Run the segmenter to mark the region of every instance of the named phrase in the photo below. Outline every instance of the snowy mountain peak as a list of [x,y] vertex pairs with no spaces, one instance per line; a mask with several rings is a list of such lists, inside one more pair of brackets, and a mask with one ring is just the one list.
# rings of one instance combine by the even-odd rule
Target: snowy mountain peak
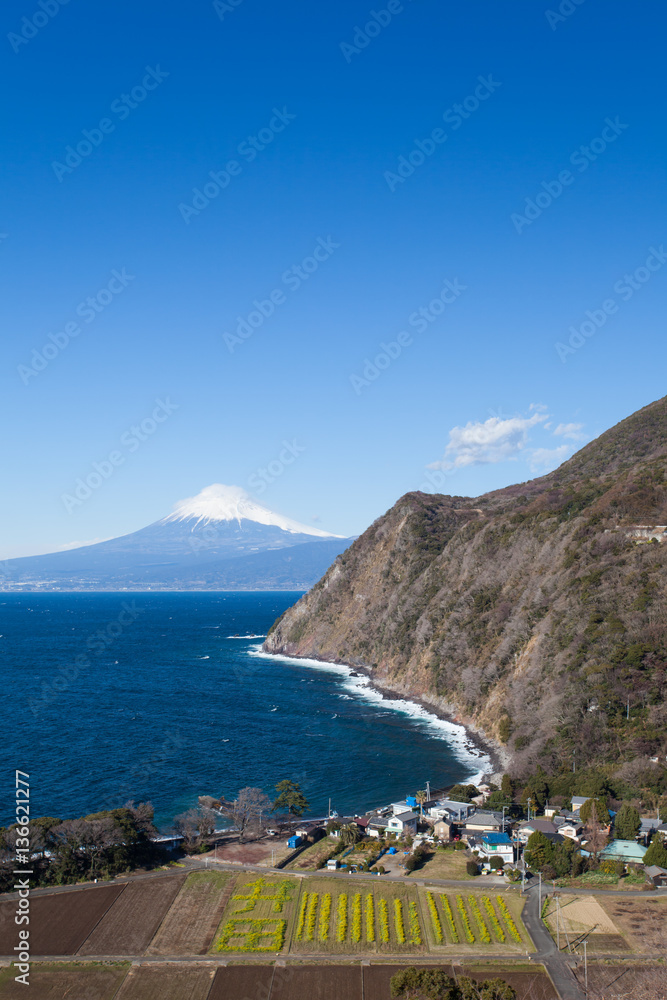
[[276,513],[258,503],[242,487],[219,484],[211,484],[194,497],[182,500],[176,504],[173,512],[159,523],[192,520],[199,522],[241,521],[245,519],[265,525],[275,526],[290,533],[326,538],[337,538],[343,536],[333,535],[320,529],[305,525]]

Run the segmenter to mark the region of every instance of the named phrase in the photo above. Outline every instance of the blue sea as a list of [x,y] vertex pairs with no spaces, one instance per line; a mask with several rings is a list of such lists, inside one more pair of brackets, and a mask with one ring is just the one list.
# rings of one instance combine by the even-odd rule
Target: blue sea
[[68,818],[147,799],[153,803],[159,828],[167,831],[174,816],[196,804],[199,794],[232,797],[242,786],[259,786],[273,797],[275,784],[286,777],[298,781],[310,801],[312,815],[325,815],[329,801],[340,814],[354,814],[404,797],[429,783],[433,789],[480,774],[490,763],[461,727],[438,719],[412,703],[382,698],[363,678],[340,666],[261,654],[262,638],[275,619],[301,595],[297,593],[25,593],[0,595],[0,654],[2,666],[4,735],[0,747],[0,778],[5,784],[0,824],[10,821],[15,768],[30,773],[32,814]]

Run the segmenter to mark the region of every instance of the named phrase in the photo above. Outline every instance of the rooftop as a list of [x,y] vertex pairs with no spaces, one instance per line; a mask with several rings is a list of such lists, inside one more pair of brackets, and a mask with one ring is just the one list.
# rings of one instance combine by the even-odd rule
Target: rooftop
[[483,835],[482,839],[482,843],[487,843],[490,845],[503,845],[512,846],[512,843],[509,837],[506,833],[488,833]]
[[633,841],[623,840],[613,840],[610,844],[605,847],[600,856],[604,858],[610,858],[614,857],[637,862],[641,862],[647,850],[647,848]]

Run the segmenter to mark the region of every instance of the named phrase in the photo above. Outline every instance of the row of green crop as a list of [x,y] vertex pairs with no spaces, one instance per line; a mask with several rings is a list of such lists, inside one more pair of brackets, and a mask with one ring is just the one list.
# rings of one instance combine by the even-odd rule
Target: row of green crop
[[521,943],[521,936],[516,926],[504,899],[499,894],[496,898],[503,917],[509,929],[512,936],[517,943]]
[[436,942],[437,943],[443,943],[444,938],[442,926],[436,903],[432,893],[429,891],[426,893],[428,906]]
[[[471,944],[477,939],[488,945],[492,942],[489,924],[497,940],[503,943],[507,939],[501,921],[505,923],[515,941],[521,943],[521,936],[506,904],[501,895],[497,898],[501,913],[499,917],[490,898],[486,895],[480,898],[486,914],[482,912],[477,897],[470,895],[466,903],[461,895],[456,895],[456,904],[465,939]],[[426,891],[426,897],[435,943],[440,944],[445,943],[445,933],[436,901],[432,892]],[[447,931],[447,937],[454,943],[458,943],[460,939],[451,904],[447,896],[441,893],[440,899]],[[471,926],[470,914],[472,915],[475,927]]]

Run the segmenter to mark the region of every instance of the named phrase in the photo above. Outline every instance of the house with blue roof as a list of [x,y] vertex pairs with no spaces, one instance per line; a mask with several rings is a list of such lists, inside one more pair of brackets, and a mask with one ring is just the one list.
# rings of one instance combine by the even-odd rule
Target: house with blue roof
[[500,833],[488,832],[483,834],[480,845],[478,849],[480,858],[489,861],[494,857],[500,857],[505,864],[514,862],[514,848],[510,837],[505,833]]

